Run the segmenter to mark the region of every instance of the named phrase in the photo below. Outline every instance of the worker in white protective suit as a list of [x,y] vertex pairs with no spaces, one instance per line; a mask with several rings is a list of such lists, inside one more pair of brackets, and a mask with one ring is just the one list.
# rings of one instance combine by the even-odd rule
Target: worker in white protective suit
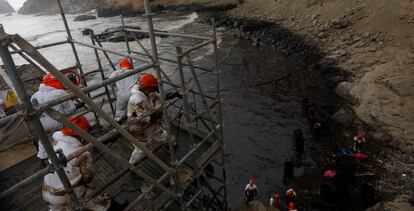
[[[87,152],[84,152],[67,163],[66,167],[64,167],[65,172],[73,188],[74,192],[80,201],[85,200],[87,195],[91,191],[86,185],[91,182],[94,176],[94,172],[91,153]],[[64,210],[71,210],[72,206],[69,195],[65,190],[58,175],[56,172],[50,173],[45,176],[42,191],[43,198],[47,203],[51,211]],[[53,146],[55,151],[61,149],[65,157],[66,157],[77,150],[82,146],[81,141],[82,139],[71,129],[67,127],[63,127],[61,130],[54,133],[52,138],[56,141]],[[107,196],[98,196],[86,204],[85,210],[107,210],[111,204],[111,198]],[[83,115],[78,117],[70,117],[69,120],[84,131],[89,133],[89,122]]]
[[[158,92],[158,83],[155,77],[151,74],[142,74],[137,84],[133,86],[131,90],[132,94],[129,100],[128,105],[128,113],[127,111],[128,122],[136,120],[140,120],[139,121],[130,126],[129,130],[140,142],[144,143],[150,141],[153,139],[160,142],[164,143],[167,137],[167,133],[161,126],[161,118],[162,112],[157,112],[150,116],[145,116],[152,112],[159,109],[161,105],[161,98]],[[133,152],[129,161],[130,163],[134,164],[138,161],[144,157],[144,153],[136,146],[134,146],[135,148]]]
[[[118,122],[119,122],[127,116],[127,107],[130,96],[132,95],[131,90],[132,86],[135,84],[138,79],[138,73],[123,79],[116,82],[117,92],[116,111],[114,120]],[[116,77],[117,76],[123,74],[132,69],[132,65],[128,59],[125,58],[120,60],[119,65],[119,70],[113,72],[110,76],[110,78]]]
[[[32,102],[36,101],[40,104],[43,104],[67,94],[64,87],[57,78],[55,78],[52,74],[48,73],[43,77],[43,81],[40,85],[38,91],[32,95],[31,100]],[[46,132],[51,133],[61,129],[63,125],[50,117],[44,113],[40,116],[40,120]],[[54,109],[63,114],[66,115],[73,113],[80,104],[76,105],[71,99],[60,104],[53,106]],[[49,158],[42,144],[39,140],[38,145],[38,152],[37,157],[44,162]],[[53,139],[49,139],[51,140],[53,146]]]

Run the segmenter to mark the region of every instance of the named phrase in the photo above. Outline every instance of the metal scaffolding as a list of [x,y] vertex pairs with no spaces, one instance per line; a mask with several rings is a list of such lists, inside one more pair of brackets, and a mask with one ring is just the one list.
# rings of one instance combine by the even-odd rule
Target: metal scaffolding
[[[60,0],[57,0],[67,35],[67,40],[34,47],[19,35],[7,35],[0,24],[0,55],[7,73],[22,104],[18,112],[0,120],[0,126],[6,125],[6,133],[0,135],[0,143],[13,134],[19,124],[25,121],[30,124],[36,133],[36,138],[41,141],[52,164],[0,193],[1,200],[11,197],[33,181],[43,178],[46,174],[56,172],[70,197],[74,209],[82,209],[86,203],[104,191],[129,172],[135,174],[144,181],[139,196],[129,204],[127,210],[154,210],[165,209],[170,206],[184,210],[227,210],[227,201],[226,178],[224,162],[224,149],[221,109],[220,76],[217,59],[217,38],[214,22],[211,37],[154,31],[151,8],[148,0],[143,0],[148,31],[138,30],[125,25],[123,17],[121,17],[122,30],[106,33],[96,34],[92,31],[90,35],[91,43],[84,43],[73,39]],[[121,125],[113,119],[115,97],[110,85],[120,80],[150,69],[155,70],[161,97],[161,108],[144,117],[159,111],[163,111],[163,127],[171,134],[172,127],[185,132],[191,143],[190,147],[177,145],[187,151],[178,155],[173,142],[168,143],[168,159],[159,155],[157,151],[161,146],[140,143],[126,128],[140,120]],[[96,148],[112,158],[116,164],[125,168],[83,200],[75,195],[63,168],[66,163],[92,148]],[[32,104],[17,71],[11,54],[18,54],[28,62],[51,73],[70,91],[66,95],[43,104]],[[90,74],[99,73],[101,83],[90,85],[85,82],[82,88],[77,87],[60,71],[41,54],[37,50],[64,44],[70,44],[82,80]],[[43,112],[73,130],[88,143],[65,157],[55,151],[38,117]],[[64,102],[76,97],[86,104],[87,109],[75,115],[81,115],[92,112],[96,120],[97,129],[104,130],[98,138],[85,132],[69,121],[66,116],[51,107]],[[200,43],[186,49],[176,45],[176,60],[159,57],[155,35],[164,35],[199,40]],[[134,166],[104,143],[117,135],[144,151],[146,157]],[[116,68],[109,55],[113,54],[144,63],[130,71],[110,79],[105,77],[101,56],[102,54],[115,72]],[[119,52],[105,48],[98,38],[100,35],[123,32],[126,42],[127,52]],[[194,65],[190,54],[209,44],[213,49],[213,69]],[[98,66],[98,70],[84,71],[75,46],[82,46],[93,49]],[[133,50],[129,44],[127,34],[136,32],[147,33],[151,42],[151,50],[146,49],[136,36],[135,39],[144,53]],[[214,75],[216,86],[216,96],[206,96],[199,78],[198,70]],[[172,81],[160,65],[162,61],[177,65],[179,83]],[[183,97],[172,102],[166,100],[166,87],[178,90]],[[112,110],[110,114],[102,110],[102,105],[95,101],[102,96],[108,98],[101,103],[108,104]],[[211,164],[219,168],[221,173],[213,175],[205,170],[206,166]],[[175,118],[169,118],[172,113],[185,119],[183,124]],[[157,178],[147,168],[153,168],[159,173]],[[102,93],[92,96],[91,92],[100,89]],[[105,129],[100,125],[102,120],[109,124]],[[191,87],[189,77],[195,86]],[[210,184],[211,177],[216,182]],[[196,106],[201,105],[202,111]]]

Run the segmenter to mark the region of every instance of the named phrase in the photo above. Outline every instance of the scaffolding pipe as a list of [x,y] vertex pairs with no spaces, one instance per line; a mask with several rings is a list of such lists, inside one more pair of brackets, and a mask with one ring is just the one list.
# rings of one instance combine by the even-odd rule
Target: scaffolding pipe
[[[114,72],[115,70],[116,72],[116,68],[114,64],[110,58],[107,52],[103,51],[102,52],[110,65]],[[95,39],[95,40],[98,45],[98,46],[102,48],[103,46],[100,41],[96,38]]]
[[[138,53],[137,51],[137,55],[138,54],[144,55],[152,59],[153,62],[153,59],[150,53],[149,51],[148,53],[148,51],[139,40],[136,35],[137,34],[134,34],[134,38],[135,40],[138,44],[143,50],[145,53]],[[130,52],[134,53],[133,51]]]
[[[144,196],[143,192],[142,194],[139,195],[134,201],[129,204],[127,208],[123,209],[126,210],[130,210],[134,208],[134,207],[138,205],[138,204],[142,199]],[[156,181],[159,183],[160,183],[166,179],[168,178],[169,174],[166,173]]]
[[[101,80],[104,81],[106,79],[104,74],[103,69],[101,62],[101,60],[98,53],[97,49],[94,49],[94,53],[96,58],[96,60],[98,64],[98,71],[100,72]],[[106,95],[107,95],[109,102],[112,113],[115,117],[115,110],[111,100],[111,98],[108,87],[106,86],[104,86]],[[92,30],[91,35],[91,41],[93,45],[96,45],[95,42],[94,38],[93,40],[94,33]]]
[[180,164],[184,164],[185,161],[196,151],[207,141],[222,127],[219,125],[217,125],[215,130],[211,131],[208,135],[203,138],[203,140],[202,140],[193,147],[192,148],[187,154],[180,159],[178,163]]
[[[172,63],[177,64],[177,61],[163,57],[159,57],[160,62],[161,61],[164,61]],[[145,56],[151,58],[152,58],[152,56],[148,54],[143,53],[135,51],[132,50],[131,52],[138,55]],[[199,66],[194,66],[194,68],[205,71],[206,72],[213,72],[213,71],[207,68],[206,68]],[[182,63],[183,66],[188,66],[190,65],[186,63]]]
[[106,52],[120,56],[130,59],[131,59],[144,62],[147,63],[151,63],[153,62],[148,60],[142,59],[142,58],[127,54],[118,52],[108,49],[105,48],[92,45],[78,41],[72,39],[71,42],[79,45],[87,47],[92,48]]
[[[37,135],[44,147],[51,161],[53,166],[56,167],[56,171],[59,177],[75,208],[79,208],[83,205],[79,201],[74,192],[69,180],[66,175],[62,165],[60,164],[59,160],[43,127],[38,116],[34,113],[36,112],[25,89],[21,80],[17,74],[17,70],[11,55],[8,50],[7,45],[2,43],[0,46],[0,55],[3,61],[3,63],[10,79],[21,102],[24,106],[26,110],[29,115],[27,117]],[[0,35],[5,35],[2,27],[0,27]]]
[[203,42],[191,47],[187,49],[184,49],[182,53],[179,55],[182,57],[188,54],[193,51],[197,50],[214,42],[214,40],[209,40],[204,42]]
[[[131,49],[129,44],[127,31],[125,31],[125,24],[123,15],[121,15],[122,31],[124,35],[125,42],[128,54],[129,55],[131,55]],[[132,70],[133,68],[133,60],[131,59],[129,59],[132,66]]]
[[16,193],[20,190],[28,186],[29,185],[33,184],[33,182],[43,177],[49,173],[50,173],[50,168],[48,167],[45,168],[35,173],[29,177],[21,181],[17,184],[6,190],[0,193],[0,198],[2,201]]
[[[218,68],[218,55],[217,36],[215,23],[215,19],[213,17],[212,21],[213,41],[214,39],[213,45],[213,49],[214,67],[214,71],[216,75],[216,99],[218,103],[217,112],[217,121],[221,126],[222,124],[223,123],[222,116],[221,94],[220,77],[220,71]],[[221,127],[219,133],[219,140],[221,143],[221,163],[223,167],[222,170],[223,178],[226,178],[225,163],[225,156],[224,152],[225,144],[223,138],[223,128]],[[226,210],[228,209],[227,198],[227,182],[225,179],[224,188],[224,204],[223,209]]]
[[[163,81],[164,83],[169,85],[173,87],[179,88],[181,87],[173,83],[167,81]],[[186,90],[197,95],[198,95],[202,94],[198,92],[193,90],[194,89],[190,89]],[[204,95],[206,99],[207,98],[211,100],[215,100],[215,98],[208,95]]]
[[[189,208],[194,201],[196,199],[202,194],[202,190],[204,188],[201,188],[201,190],[200,190],[187,202],[186,207]],[[202,210],[202,207],[201,208]]]
[[[40,49],[56,46],[66,44],[69,42],[66,40],[64,41],[55,42],[43,45],[35,46],[36,49]],[[14,51],[11,51],[10,54],[22,53],[23,52],[22,50],[14,49]]]
[[[18,52],[19,55],[28,62],[36,68],[40,70],[41,70],[41,68],[29,58],[21,52]],[[10,48],[16,51],[17,51],[17,48],[15,46],[11,45],[9,45]]]
[[[208,117],[212,118],[211,117],[211,113],[212,114],[210,110],[206,99],[202,88],[201,85],[200,80],[199,82],[198,77],[193,67],[193,64],[189,55],[187,54],[185,54],[187,59],[188,65],[189,63],[190,70],[193,76],[193,79],[195,83],[199,93],[200,93],[200,97],[202,101],[203,106],[204,108],[207,112]],[[214,127],[213,124],[212,127]],[[211,130],[211,128],[208,129]]]
[[[71,46],[73,52],[74,58],[75,56],[76,65],[79,70],[81,79],[82,79],[85,86],[87,86],[87,82],[85,78],[83,70],[79,57],[77,50],[75,46],[72,42],[68,42]],[[60,11],[64,26],[68,37],[67,36],[68,41],[72,40],[72,36],[70,30],[63,8],[61,4],[61,0],[57,0],[59,9]],[[98,116],[94,111],[93,114],[99,128],[100,130],[101,128],[100,121]],[[90,97],[90,93],[86,94]]]
[[[165,32],[155,31],[154,33],[155,35],[166,36],[177,37],[188,38],[202,40],[208,40],[211,38],[200,36],[192,35],[188,35],[175,33]],[[151,33],[150,31],[140,30],[134,29],[128,26],[126,26],[126,31],[132,32],[147,33]],[[146,13],[145,16],[147,15]]]

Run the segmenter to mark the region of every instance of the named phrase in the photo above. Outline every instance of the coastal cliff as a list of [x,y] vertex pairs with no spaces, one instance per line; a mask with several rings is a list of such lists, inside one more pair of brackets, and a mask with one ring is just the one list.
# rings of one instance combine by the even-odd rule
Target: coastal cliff
[[0,0],[0,14],[13,13],[15,12],[14,8],[11,6],[7,0]]

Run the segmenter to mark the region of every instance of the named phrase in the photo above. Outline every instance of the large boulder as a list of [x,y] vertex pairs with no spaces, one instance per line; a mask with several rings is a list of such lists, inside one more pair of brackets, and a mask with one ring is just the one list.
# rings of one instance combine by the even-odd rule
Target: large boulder
[[77,16],[74,20],[76,22],[82,21],[93,20],[97,19],[97,17],[93,15],[81,15]]
[[11,6],[7,0],[0,0],[0,14],[7,14],[15,12],[14,8]]
[[[121,25],[120,27],[114,27],[104,30],[104,33],[115,32],[110,34],[98,35],[97,38],[102,42],[121,42],[125,41],[125,37],[123,31],[117,32],[114,31],[118,31],[122,29]],[[149,35],[145,33],[135,32],[128,32],[126,37],[128,41],[134,41],[135,39],[135,35],[138,39],[142,39],[149,38]],[[133,28],[139,30],[142,28],[138,27]]]

